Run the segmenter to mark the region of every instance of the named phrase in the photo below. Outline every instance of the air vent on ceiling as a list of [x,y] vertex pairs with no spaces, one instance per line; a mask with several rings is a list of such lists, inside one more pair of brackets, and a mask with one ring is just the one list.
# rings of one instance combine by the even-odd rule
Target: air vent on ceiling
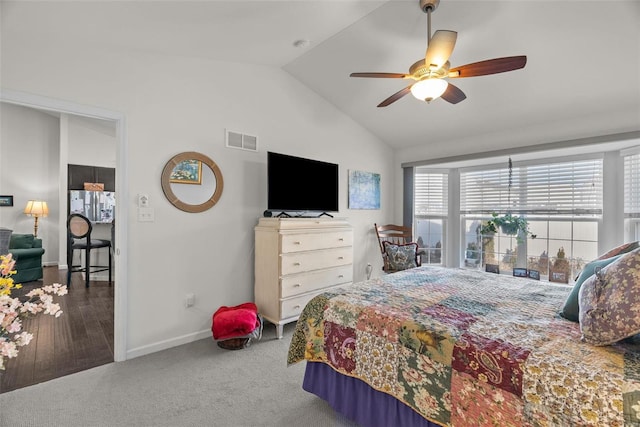
[[226,146],[228,147],[246,150],[249,151],[257,151],[257,136],[248,135],[232,131],[226,130]]

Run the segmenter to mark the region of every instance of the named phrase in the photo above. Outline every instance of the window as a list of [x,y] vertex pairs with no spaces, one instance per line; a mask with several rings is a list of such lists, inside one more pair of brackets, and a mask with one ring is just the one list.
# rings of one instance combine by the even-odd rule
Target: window
[[625,221],[626,239],[630,241],[640,240],[640,152],[636,149],[630,152],[623,153],[624,159],[624,211]]
[[448,176],[446,172],[440,172],[423,168],[416,168],[414,174],[414,232],[416,240],[419,246],[426,253],[422,257],[422,264],[443,264],[443,247],[448,209]]
[[[601,156],[590,156],[551,163],[540,160],[515,164],[510,172],[506,164],[464,169],[460,173],[461,214],[465,238],[464,266],[482,268],[487,264],[498,264],[501,271],[511,271],[515,266],[539,271],[541,275],[566,279],[574,277],[585,263],[597,257],[598,226],[602,216],[602,188],[603,162]],[[509,213],[525,217],[529,223],[529,230],[537,237],[524,239],[499,233],[495,235],[480,236],[479,231],[482,222],[490,219],[493,212],[500,214]]]

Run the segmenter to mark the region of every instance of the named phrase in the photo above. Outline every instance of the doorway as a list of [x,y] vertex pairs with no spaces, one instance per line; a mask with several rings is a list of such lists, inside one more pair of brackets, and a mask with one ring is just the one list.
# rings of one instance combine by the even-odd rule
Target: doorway
[[[127,179],[127,173],[125,161],[126,143],[126,132],[124,115],[118,112],[69,102],[51,98],[14,91],[2,90],[0,94],[0,102],[46,111],[61,116],[60,131],[62,137],[68,130],[68,121],[61,119],[67,115],[96,119],[112,122],[116,130],[116,191],[117,199],[124,201],[128,200]],[[127,221],[121,220],[115,230],[115,240],[118,244],[114,249],[113,318],[113,361],[126,361],[126,329],[127,261],[127,243],[126,238],[128,227]],[[59,235],[65,237],[59,239],[59,262],[60,270],[50,274],[66,274],[66,214],[61,213],[66,211],[67,185],[67,170],[66,165],[68,158],[67,147],[61,147],[60,160],[60,198],[65,200],[58,219],[58,225]],[[116,203],[115,216],[122,218],[128,218],[128,208],[124,202]],[[60,277],[61,283],[66,283],[66,277]],[[82,288],[76,285],[76,289]]]

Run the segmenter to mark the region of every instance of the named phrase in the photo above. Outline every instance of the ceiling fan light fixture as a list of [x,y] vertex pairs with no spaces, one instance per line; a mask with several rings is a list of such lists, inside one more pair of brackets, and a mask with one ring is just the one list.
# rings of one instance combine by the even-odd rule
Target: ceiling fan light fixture
[[414,97],[422,101],[429,102],[441,96],[446,90],[448,86],[448,82],[446,80],[438,78],[429,78],[416,82],[411,88],[411,92]]

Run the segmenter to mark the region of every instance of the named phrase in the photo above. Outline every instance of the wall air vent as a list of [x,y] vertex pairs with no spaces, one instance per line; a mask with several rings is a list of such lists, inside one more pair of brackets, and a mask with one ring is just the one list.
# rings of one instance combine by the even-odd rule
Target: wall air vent
[[232,131],[226,130],[226,146],[231,148],[235,148],[250,151],[257,151],[257,136],[248,135]]

